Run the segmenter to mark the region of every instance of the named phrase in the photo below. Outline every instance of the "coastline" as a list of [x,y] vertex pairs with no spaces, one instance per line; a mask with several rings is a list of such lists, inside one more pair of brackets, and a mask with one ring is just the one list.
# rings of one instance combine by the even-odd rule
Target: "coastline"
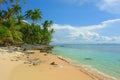
[[62,60],[66,60],[64,61],[66,62],[75,67],[75,68],[79,68],[80,70],[81,71],[86,74],[90,76],[91,78],[95,78],[92,80],[97,80],[95,79],[100,80],[117,80],[115,77],[111,76],[108,75],[96,69],[89,66],[90,65],[85,65],[77,63],[77,62],[72,60],[68,58],[65,58],[61,56],[55,55],[61,58]]
[[[0,74],[1,79],[4,80],[40,80],[38,79],[47,80],[76,80],[74,79],[79,80],[115,80],[113,79],[95,71],[89,69],[88,67],[75,65],[68,60],[64,58],[57,55],[44,53],[37,50],[28,51],[29,53],[30,54],[26,54],[21,52],[15,51],[11,52],[7,50],[1,49],[0,47],[0,71],[3,71]],[[9,65],[9,69],[8,67]]]

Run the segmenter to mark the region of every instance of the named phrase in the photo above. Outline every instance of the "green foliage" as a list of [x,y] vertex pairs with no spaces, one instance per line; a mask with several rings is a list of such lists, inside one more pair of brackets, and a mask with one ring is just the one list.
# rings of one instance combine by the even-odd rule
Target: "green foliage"
[[13,39],[11,33],[11,32],[8,28],[4,26],[0,26],[0,44],[1,44],[5,45],[9,43],[10,45],[13,41]]
[[34,21],[37,21],[42,19],[42,15],[40,9],[33,9],[35,10],[30,10],[26,11],[25,17],[28,19],[31,19],[33,22],[34,24]]
[[5,27],[0,25],[0,44],[8,34],[8,29]]
[[[3,10],[0,10],[0,44],[5,45],[13,45],[26,43],[31,44],[43,44],[47,45],[51,42],[52,36],[52,35],[54,31],[51,27],[53,23],[54,22],[46,20],[42,25],[35,24],[35,22],[40,20],[42,19],[42,15],[40,10],[38,9],[31,10],[27,10],[24,16],[21,14],[22,10],[19,4],[19,2],[19,0],[15,0],[16,1],[18,2],[13,5],[9,7],[7,11]],[[33,23],[28,23],[22,20],[26,19],[25,18],[33,21]],[[7,2],[7,0],[0,0],[0,3]],[[10,1],[13,2],[15,1],[13,0],[12,0]]]
[[[25,27],[21,29],[23,30],[21,30],[24,35],[23,34],[23,39],[25,43],[32,44],[36,44],[34,43],[40,44],[41,36],[41,29],[39,25],[38,25],[30,24],[32,25],[28,25]],[[33,27],[34,26],[36,27]]]
[[52,33],[53,35],[54,31],[51,27],[53,23],[54,22],[46,20],[43,24],[42,35],[42,39],[41,44],[49,44],[50,43],[52,38]]

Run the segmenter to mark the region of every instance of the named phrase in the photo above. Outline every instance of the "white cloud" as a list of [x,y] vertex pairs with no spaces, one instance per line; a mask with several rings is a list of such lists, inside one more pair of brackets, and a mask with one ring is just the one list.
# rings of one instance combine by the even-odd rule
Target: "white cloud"
[[[119,30],[120,23],[120,19],[113,19],[115,20],[111,20],[105,21],[97,25],[84,26],[76,27],[77,26],[64,25],[54,24],[53,27],[55,30],[56,31],[54,35],[54,41],[57,43],[120,43],[120,28]],[[107,30],[109,34],[109,36],[106,32],[105,34],[104,31],[107,32],[104,30]],[[118,30],[118,33],[116,33],[114,31],[114,30]],[[113,32],[116,34],[113,35]],[[110,31],[113,30],[113,31],[114,32]],[[114,26],[115,25],[117,26]]]
[[99,10],[106,11],[111,13],[115,13],[120,14],[120,8],[119,10],[120,4],[120,0],[99,0],[101,1],[97,3],[97,6],[101,9]]

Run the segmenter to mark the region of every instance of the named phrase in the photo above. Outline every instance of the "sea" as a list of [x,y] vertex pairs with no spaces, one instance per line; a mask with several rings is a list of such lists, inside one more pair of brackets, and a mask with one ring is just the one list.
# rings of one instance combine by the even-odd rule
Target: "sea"
[[53,54],[61,56],[67,59],[69,59],[73,61],[73,62],[78,64],[79,65],[83,65],[88,66],[98,71],[100,71],[100,72],[116,78],[119,80],[120,80],[120,44],[58,44],[60,45],[56,44],[58,45],[53,45],[55,46],[53,50]]

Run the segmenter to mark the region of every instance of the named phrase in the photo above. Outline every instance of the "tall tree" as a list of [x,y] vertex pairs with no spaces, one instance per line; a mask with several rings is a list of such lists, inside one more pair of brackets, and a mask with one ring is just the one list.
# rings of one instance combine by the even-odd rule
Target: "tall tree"
[[[7,3],[5,4],[9,3],[9,1],[12,3],[16,2],[15,3],[15,5],[18,5],[20,2],[20,0],[0,0],[0,4],[2,4]],[[15,10],[16,10],[17,6],[14,6],[6,15],[3,19],[9,18]],[[24,4],[26,4],[26,0],[24,0]],[[0,22],[2,21],[1,19]]]
[[16,4],[11,6],[14,7],[12,8],[16,7],[13,12],[13,15],[16,17],[20,15],[21,15],[21,10],[22,12],[20,5],[18,4]]
[[24,20],[24,16],[22,16],[21,14],[17,16],[18,22],[18,24],[21,24],[21,20]]
[[7,13],[8,12],[4,10],[0,10],[0,22],[2,20]]
[[35,10],[30,10],[26,11],[25,17],[28,19],[31,19],[33,22],[34,24],[36,20],[37,21],[42,19],[42,15],[40,9],[33,9]]
[[19,25],[21,22],[21,20],[25,19],[24,18],[21,13],[22,11],[22,10],[19,4],[17,4],[12,6],[15,7],[16,5],[16,8],[13,13],[13,15],[17,20]]
[[54,33],[54,29],[52,28],[51,27],[53,23],[54,22],[50,21],[46,20],[43,24],[42,34],[42,38],[41,41],[42,39],[41,44],[45,44],[45,45],[50,43],[52,38],[52,34]]

